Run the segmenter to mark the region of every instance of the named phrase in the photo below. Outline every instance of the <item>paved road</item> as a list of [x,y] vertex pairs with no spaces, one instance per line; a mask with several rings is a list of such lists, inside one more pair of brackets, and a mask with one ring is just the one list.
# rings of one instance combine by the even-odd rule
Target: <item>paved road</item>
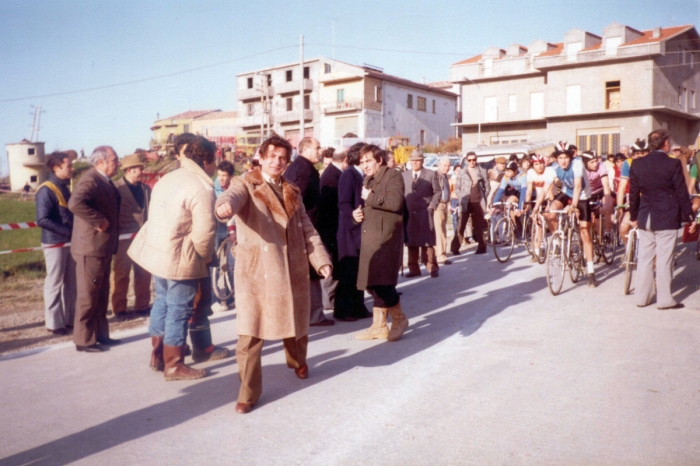
[[[631,296],[623,296],[620,269],[598,266],[600,285],[596,290],[566,282],[563,295],[552,297],[546,288],[543,266],[532,266],[522,251],[508,265],[497,264],[491,255],[461,255],[436,278],[401,279],[402,302],[412,325],[402,340],[396,343],[355,341],[351,335],[370,324],[366,321],[312,329],[309,349],[310,379],[301,382],[286,365],[280,341],[267,343],[263,355],[264,392],[259,405],[250,415],[236,415],[234,408],[239,385],[235,358],[204,364],[212,375],[195,382],[168,382],[148,368],[150,342],[144,328],[120,335],[126,343],[103,354],[84,354],[65,344],[0,359],[0,465],[96,464],[105,465],[144,464],[347,465],[482,464],[700,464],[700,307],[700,264],[688,252],[679,256],[675,288],[686,309],[660,312],[653,306],[638,310]],[[214,340],[232,349],[235,345],[235,310],[213,318]]]

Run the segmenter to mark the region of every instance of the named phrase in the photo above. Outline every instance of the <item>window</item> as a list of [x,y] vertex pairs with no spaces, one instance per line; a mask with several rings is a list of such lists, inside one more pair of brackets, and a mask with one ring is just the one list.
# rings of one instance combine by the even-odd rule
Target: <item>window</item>
[[524,134],[516,134],[518,135],[502,136],[492,136],[490,139],[490,145],[509,144],[513,144],[524,143],[528,141],[528,135]]
[[689,104],[690,108],[695,109],[696,109],[696,102],[695,91],[691,90],[689,93]]
[[517,110],[517,99],[516,95],[509,95],[508,100],[508,104],[509,112],[514,114]]
[[293,109],[293,101],[291,97],[285,99],[286,103],[286,111],[292,111]]
[[618,47],[622,44],[622,37],[613,37],[605,39],[605,56],[612,57],[617,56],[617,51]]
[[690,52],[689,55],[689,64],[691,68],[694,68],[694,53]]
[[436,112],[436,101],[434,98],[432,101],[432,113],[435,114]]
[[541,91],[537,93],[530,93],[530,100],[531,106],[530,115],[532,119],[543,118],[544,114],[544,95]]
[[581,113],[581,85],[571,85],[566,87],[566,113],[570,114]]
[[184,126],[183,124],[183,129],[184,133],[189,133],[190,131],[190,126],[189,124],[185,124]]
[[382,102],[382,87],[380,86],[374,86],[374,98],[375,102]]
[[493,122],[497,121],[497,96],[489,97],[484,98],[484,122]]
[[337,103],[340,104],[344,102],[345,101],[344,96],[344,89],[337,89]]
[[424,97],[417,97],[417,110],[422,111],[426,111],[426,98]]
[[309,79],[310,72],[309,67],[304,67],[303,70],[303,78],[305,79]]
[[247,116],[251,117],[254,116],[254,104],[248,104],[247,107]]
[[270,74],[265,75],[267,76],[267,85],[270,86],[272,85],[272,75]]
[[606,86],[605,105],[606,110],[615,110],[620,109],[620,81],[614,81],[610,82],[606,82]]
[[286,73],[286,82],[291,82],[293,79],[293,70],[287,70]]
[[687,89],[679,86],[678,89],[678,104],[681,108],[685,109],[686,103],[687,93]]
[[493,64],[493,59],[488,59],[484,61],[484,77],[488,77],[492,76]]
[[413,96],[412,94],[408,94],[407,97],[407,108],[412,109],[413,107]]
[[35,155],[35,148],[28,148],[28,155]]
[[583,151],[590,150],[595,150],[602,154],[619,153],[620,143],[620,127],[608,127],[606,128],[594,128],[577,130],[577,136],[576,140],[578,149]]
[[30,175],[30,182],[33,183],[37,182],[37,177],[36,175],[32,175],[31,177]]
[[252,89],[253,87],[253,77],[248,77],[247,80],[247,87],[248,89]]
[[681,64],[685,65],[687,62],[687,49],[686,49],[683,47],[679,47],[680,55],[679,59],[680,57]]
[[577,62],[577,53],[583,49],[583,42],[576,42],[574,43],[569,43],[566,48],[567,56],[567,61],[572,62]]
[[327,63],[324,66],[324,73],[329,74],[327,73],[331,73],[331,65]]
[[304,108],[305,110],[309,110],[310,108],[310,95],[304,95]]

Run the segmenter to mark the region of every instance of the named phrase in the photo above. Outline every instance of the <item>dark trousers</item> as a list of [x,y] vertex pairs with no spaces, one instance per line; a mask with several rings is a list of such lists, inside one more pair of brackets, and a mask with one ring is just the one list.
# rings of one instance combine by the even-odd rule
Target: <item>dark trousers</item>
[[88,346],[109,338],[109,327],[106,315],[109,301],[110,281],[110,269],[112,256],[101,257],[73,255],[76,265],[77,293],[73,339],[76,346]]
[[211,309],[212,294],[213,296],[211,277],[207,276],[199,279],[197,291],[195,295],[192,315],[189,321],[189,333],[193,348],[205,349],[212,345],[212,339],[209,318],[213,313]]
[[400,301],[400,297],[396,289],[395,285],[380,285],[376,286],[369,286],[366,290],[370,293],[374,300],[374,308],[389,308],[397,305]]
[[[239,369],[239,378],[241,382],[238,398],[238,402],[256,404],[262,392],[262,375],[261,356],[264,340],[252,336],[240,335],[236,347],[236,357]],[[305,365],[306,361],[308,342],[308,334],[298,339],[294,337],[283,339],[283,343],[287,364],[289,368],[297,369]]]
[[339,262],[336,275],[338,282],[335,292],[334,307],[334,318],[339,319],[343,319],[353,317],[357,318],[366,317],[368,311],[364,303],[364,292],[357,289],[357,280],[359,264],[359,257],[344,257]]
[[421,247],[414,247],[408,246],[408,264],[409,272],[415,274],[420,274],[420,268],[418,260],[419,256],[419,249],[420,251],[420,260],[425,265],[428,272],[438,271],[439,268],[435,251],[435,248],[431,246]]
[[462,211],[460,218],[459,226],[452,240],[450,249],[453,254],[457,255],[464,240],[464,233],[469,219],[471,216],[472,222],[473,237],[478,244],[477,251],[482,251],[486,249],[486,245],[483,235],[485,224],[484,214],[480,202],[469,202],[468,204],[467,211]]

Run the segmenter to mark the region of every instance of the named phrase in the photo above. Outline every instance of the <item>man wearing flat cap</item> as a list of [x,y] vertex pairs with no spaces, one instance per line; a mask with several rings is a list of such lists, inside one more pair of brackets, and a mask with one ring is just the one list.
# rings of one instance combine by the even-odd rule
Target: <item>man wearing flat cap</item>
[[[132,266],[134,271],[134,285],[135,303],[133,316],[143,316],[149,314],[151,291],[151,274],[132,261],[127,252],[133,239],[120,239],[117,252],[113,259],[113,276],[114,284],[111,299],[113,311],[116,319],[121,321],[128,320],[127,307],[127,294]],[[136,234],[148,218],[148,207],[151,196],[151,188],[141,181],[144,165],[138,153],[123,157],[121,164],[124,173],[124,177],[114,183],[121,196],[119,224],[119,234]]]
[[408,248],[408,263],[409,273],[405,276],[410,277],[420,276],[419,255],[431,277],[438,277],[439,269],[435,252],[436,238],[434,223],[434,212],[440,201],[441,192],[435,171],[423,168],[424,157],[422,151],[414,150],[409,159],[410,169],[403,172],[403,176],[405,191],[405,203],[408,214],[408,221],[406,227],[406,244]]

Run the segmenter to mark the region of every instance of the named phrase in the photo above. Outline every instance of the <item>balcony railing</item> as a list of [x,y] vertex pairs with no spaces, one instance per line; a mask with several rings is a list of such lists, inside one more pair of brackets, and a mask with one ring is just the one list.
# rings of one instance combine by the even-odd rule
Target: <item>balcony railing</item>
[[[300,111],[288,111],[286,112],[278,113],[276,116],[276,120],[280,123],[288,123],[300,120]],[[313,110],[304,110],[304,120],[307,122],[313,121]]]
[[[237,100],[248,100],[259,99],[265,95],[263,89],[255,88],[250,89],[246,88],[244,89],[239,89],[237,92]],[[274,95],[274,86],[268,86],[267,90],[268,95],[271,99]]]
[[[294,80],[287,82],[279,83],[275,84],[275,90],[277,94],[298,93],[300,89],[301,85],[300,80]],[[309,79],[304,79],[304,91],[313,91],[313,80]]]
[[[245,114],[243,117],[239,117],[238,122],[239,127],[245,127],[260,126],[263,122],[267,123],[267,120],[262,113],[258,113],[250,116]],[[270,113],[269,118],[270,124],[274,124],[274,117]]]
[[356,111],[360,110],[364,108],[364,103],[362,99],[356,99],[352,100],[348,100],[338,101],[334,103],[330,104],[324,106],[324,113],[336,113],[352,111]]

